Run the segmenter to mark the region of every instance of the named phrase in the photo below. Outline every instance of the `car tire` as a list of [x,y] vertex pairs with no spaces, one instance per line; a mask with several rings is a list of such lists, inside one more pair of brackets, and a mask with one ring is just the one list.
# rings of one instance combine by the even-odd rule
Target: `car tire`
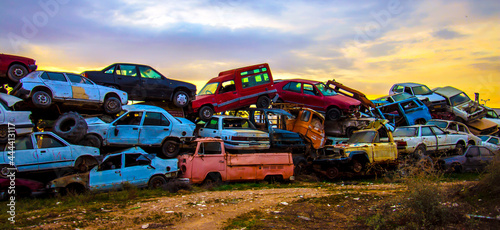
[[183,108],[187,106],[189,103],[190,99],[189,94],[183,91],[178,91],[174,94],[173,98],[173,102],[176,107]]
[[16,83],[20,81],[19,80],[25,77],[28,73],[28,69],[24,66],[20,64],[13,64],[8,70],[7,76],[11,81]]
[[413,153],[413,157],[416,159],[420,159],[423,155],[424,157],[426,153],[426,147],[424,145],[421,145],[417,146],[417,147]]
[[207,105],[205,105],[201,107],[199,111],[199,116],[203,121],[207,121],[212,118],[213,114],[214,114],[214,110],[209,106]]
[[0,165],[0,178],[7,178],[7,177],[11,171],[12,170],[16,170],[15,166],[11,166],[6,164],[4,165]]
[[87,124],[85,120],[82,116],[75,112],[69,112],[61,115],[54,123],[53,129],[52,131],[59,136],[64,139],[71,143],[75,144],[79,142],[84,137],[87,132],[88,128]]
[[258,98],[256,105],[257,108],[268,108],[270,105],[271,101],[269,97],[266,96],[262,96]]
[[332,108],[327,111],[326,118],[329,120],[338,120],[341,116],[342,115],[341,111],[337,108]]
[[0,143],[3,144],[8,142],[8,136],[9,132],[8,130],[8,126],[4,125],[0,126]]
[[112,96],[106,98],[103,105],[104,111],[108,114],[115,114],[119,113],[122,109],[122,105],[120,100],[117,98]]
[[338,177],[339,175],[339,171],[337,167],[333,166],[330,167],[325,171],[326,175],[327,178],[332,180]]
[[83,137],[83,138],[78,144],[80,145],[93,147],[100,148],[102,144],[102,143],[101,139],[97,136],[93,134],[88,134]]
[[295,167],[294,168],[294,176],[297,176],[302,175],[306,173],[307,162],[305,158],[301,156],[298,156],[293,158],[293,163]]
[[463,155],[465,152],[465,145],[460,142],[458,143],[457,143],[455,148],[457,156],[458,155]]
[[36,91],[32,96],[32,101],[35,107],[43,109],[49,108],[51,106],[52,102],[52,98],[49,93],[48,93],[44,91]]
[[177,157],[180,150],[180,146],[178,142],[173,140],[168,140],[164,142],[162,146],[162,152],[165,158],[175,158]]
[[352,171],[355,173],[361,173],[363,171],[364,167],[364,166],[361,162],[357,160],[353,160],[352,163]]
[[167,182],[165,178],[161,176],[157,175],[158,176],[153,176],[150,180],[148,184],[148,187],[151,189],[155,189],[162,188],[165,184],[166,186]]

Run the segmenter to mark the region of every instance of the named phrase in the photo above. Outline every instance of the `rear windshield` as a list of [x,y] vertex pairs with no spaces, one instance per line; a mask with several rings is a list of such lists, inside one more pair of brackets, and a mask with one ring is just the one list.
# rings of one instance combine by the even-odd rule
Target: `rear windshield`
[[394,137],[411,137],[416,136],[417,132],[417,128],[413,127],[398,127],[393,134]]
[[253,125],[248,119],[232,118],[227,118],[223,119],[223,129],[243,129],[241,128],[248,129],[256,129]]
[[429,121],[425,124],[428,125],[434,125],[439,127],[443,129],[446,129],[447,127],[447,125],[448,123],[444,121]]
[[421,85],[423,86],[417,86],[412,88],[413,90],[414,95],[427,95],[432,94],[432,92],[427,86]]
[[216,91],[219,83],[217,82],[213,82],[215,83],[209,83],[204,86],[201,90],[198,95],[208,95],[215,94]]
[[477,136],[483,141],[487,141],[489,138],[489,136]]

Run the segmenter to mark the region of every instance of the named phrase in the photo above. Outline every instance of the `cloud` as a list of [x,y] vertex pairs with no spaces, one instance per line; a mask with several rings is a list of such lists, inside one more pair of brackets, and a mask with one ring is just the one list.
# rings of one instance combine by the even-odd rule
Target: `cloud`
[[462,37],[465,36],[457,32],[447,29],[441,29],[441,30],[434,32],[433,35],[435,37],[443,39],[453,39]]

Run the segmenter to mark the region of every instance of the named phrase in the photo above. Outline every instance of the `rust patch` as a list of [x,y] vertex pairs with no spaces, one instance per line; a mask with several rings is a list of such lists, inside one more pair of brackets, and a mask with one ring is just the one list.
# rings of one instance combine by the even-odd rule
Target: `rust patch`
[[73,98],[82,99],[89,99],[89,97],[86,93],[84,88],[76,86],[72,86]]

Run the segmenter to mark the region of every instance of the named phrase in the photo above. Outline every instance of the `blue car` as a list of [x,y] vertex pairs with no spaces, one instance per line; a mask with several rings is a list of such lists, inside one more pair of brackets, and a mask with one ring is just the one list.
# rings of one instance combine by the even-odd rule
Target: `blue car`
[[379,106],[375,108],[370,111],[373,116],[377,118],[390,120],[391,125],[396,127],[401,126],[409,126],[419,124],[425,124],[428,120],[432,119],[430,112],[427,106],[421,101],[417,97],[412,97],[407,99]]
[[177,177],[178,171],[178,159],[163,159],[156,157],[156,155],[147,153],[139,147],[135,147],[123,151],[119,153],[111,154],[105,157],[102,163],[97,167],[95,167],[87,173],[70,175],[53,180],[49,183],[48,187],[54,192],[59,192],[64,193],[65,191],[82,192],[86,190],[95,191],[100,191],[119,190],[123,189],[126,184],[141,188],[143,187],[158,188],[166,184],[168,180]]

